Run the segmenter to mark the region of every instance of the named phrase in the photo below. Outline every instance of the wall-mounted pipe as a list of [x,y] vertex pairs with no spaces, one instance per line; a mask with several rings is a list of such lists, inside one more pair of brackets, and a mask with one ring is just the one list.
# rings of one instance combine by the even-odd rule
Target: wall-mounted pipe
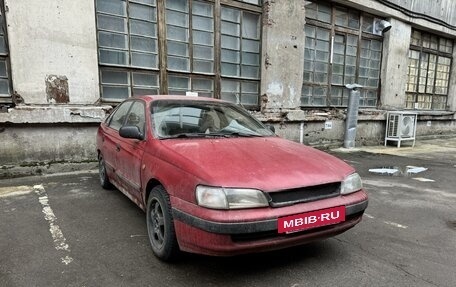
[[346,126],[344,140],[344,148],[351,148],[355,147],[356,131],[358,116],[359,103],[360,93],[359,89],[363,86],[356,84],[347,84],[346,86],[350,91],[349,101],[347,111],[346,122]]

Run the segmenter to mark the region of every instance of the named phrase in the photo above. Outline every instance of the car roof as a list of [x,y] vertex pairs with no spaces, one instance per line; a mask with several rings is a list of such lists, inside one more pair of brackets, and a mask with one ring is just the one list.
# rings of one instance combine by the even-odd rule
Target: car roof
[[195,97],[179,95],[144,95],[140,96],[136,96],[126,99],[142,99],[147,102],[152,102],[157,100],[161,100],[192,101],[211,102],[228,103],[232,103],[223,100],[205,97]]

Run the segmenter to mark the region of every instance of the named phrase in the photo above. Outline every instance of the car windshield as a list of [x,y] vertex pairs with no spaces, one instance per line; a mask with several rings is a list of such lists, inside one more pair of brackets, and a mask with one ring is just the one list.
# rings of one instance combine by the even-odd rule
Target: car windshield
[[275,135],[270,130],[243,109],[233,104],[219,102],[182,100],[157,100],[152,105],[152,118],[154,133],[161,139],[171,138],[204,137],[251,137],[270,136]]

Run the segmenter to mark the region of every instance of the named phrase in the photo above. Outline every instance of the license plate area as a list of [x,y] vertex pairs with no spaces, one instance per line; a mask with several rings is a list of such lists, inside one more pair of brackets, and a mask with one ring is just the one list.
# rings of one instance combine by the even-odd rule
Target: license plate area
[[278,218],[278,233],[291,233],[313,228],[329,225],[336,224],[345,221],[345,206],[340,206],[324,209],[283,217]]

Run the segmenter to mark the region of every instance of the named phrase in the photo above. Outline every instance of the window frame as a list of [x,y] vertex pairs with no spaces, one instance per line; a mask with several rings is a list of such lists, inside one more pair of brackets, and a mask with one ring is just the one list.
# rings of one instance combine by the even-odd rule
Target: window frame
[[[312,9],[306,8],[306,27],[315,27],[315,29],[323,29],[329,32],[329,47],[328,51],[329,55],[328,60],[324,62],[327,66],[326,72],[327,76],[325,82],[318,82],[312,79],[310,81],[305,79],[305,67],[304,69],[303,82],[301,96],[301,108],[310,108],[347,107],[348,103],[349,91],[345,88],[346,72],[348,66],[346,64],[347,56],[354,57],[347,54],[347,38],[352,37],[357,38],[356,46],[355,65],[349,67],[354,67],[354,82],[360,84],[361,78],[365,78],[366,82],[372,79],[370,76],[361,76],[360,69],[366,68],[368,72],[375,69],[379,75],[374,78],[378,81],[376,88],[364,84],[361,90],[360,103],[360,108],[375,108],[379,105],[380,91],[381,87],[380,82],[381,64],[383,55],[383,36],[366,31],[370,26],[365,24],[368,20],[372,21],[376,16],[365,12],[335,3],[323,3],[308,1],[313,4],[317,4],[317,9]],[[363,45],[363,41],[378,41],[380,45],[379,53],[378,66],[374,68],[368,67],[361,67]],[[341,76],[342,84],[333,83],[333,77],[335,74],[335,68],[334,59],[335,53],[336,37],[344,36],[344,49],[343,54],[340,54],[344,59]],[[345,11],[347,15],[347,26],[338,25],[340,11]],[[323,89],[320,103],[311,104],[317,98],[314,92],[314,88]],[[347,27],[351,24],[349,16],[357,13],[357,28]],[[375,93],[375,99],[373,104],[367,104],[374,98],[369,96],[370,93]],[[337,97],[334,93],[337,89],[342,90]],[[317,62],[316,58],[311,60],[313,65]],[[308,14],[309,9],[315,18]],[[339,99],[335,104],[334,99]],[[307,43],[304,49],[308,49]],[[368,51],[373,52],[372,47]],[[308,61],[305,57],[304,62]]]
[[[454,45],[454,40],[426,32],[416,29],[412,29],[411,39],[408,56],[407,75],[407,81],[405,91],[406,96],[405,101],[405,109],[444,111],[448,109],[448,102],[449,90],[452,72]],[[438,78],[439,59],[449,59],[448,71],[446,79]],[[431,60],[432,55],[435,57],[435,63],[432,80],[429,76]],[[414,52],[418,54],[416,67],[410,67],[413,60],[412,56]],[[441,44],[443,39],[446,44],[450,43],[452,45],[443,45],[447,48],[451,48],[451,51],[441,51]],[[436,90],[437,87],[446,88],[446,93],[438,93]],[[446,80],[446,86],[438,86],[437,82],[440,80]],[[436,48],[432,48],[432,39],[437,39]],[[420,35],[419,43],[415,43],[415,37],[416,33]],[[433,82],[431,86],[433,91],[428,91],[429,84],[428,83],[429,79]],[[429,39],[429,47],[426,47],[423,38]],[[425,75],[424,84],[421,84],[423,69]],[[425,69],[422,64],[426,55],[427,55],[426,65]],[[411,75],[411,68],[416,69],[416,75]],[[439,101],[435,101],[439,98],[445,98],[444,103]],[[416,77],[416,81],[411,83],[411,77]],[[420,86],[424,86],[424,92],[420,91]],[[415,87],[410,89],[411,85]],[[440,107],[435,105],[444,105]]]
[[6,19],[5,14],[5,7],[4,0],[0,0],[0,25],[1,33],[0,35],[4,37],[5,52],[0,54],[0,60],[5,62],[5,76],[0,76],[0,79],[5,79],[7,84],[8,92],[7,94],[0,94],[0,104],[13,104],[12,94],[13,88],[13,83],[11,75],[11,67],[10,58],[9,43],[8,36]]
[[[157,68],[132,67],[127,65],[121,66],[103,63],[98,60],[100,83],[100,100],[105,103],[116,104],[125,99],[131,97],[133,93],[132,74],[140,72],[151,73],[158,76],[158,87],[157,94],[167,94],[174,89],[170,85],[173,77],[182,77],[188,79],[188,83],[189,91],[199,92],[199,96],[208,96],[210,92],[214,98],[222,98],[222,84],[223,80],[235,80],[241,85],[249,86],[249,82],[256,82],[258,87],[255,104],[242,103],[246,108],[258,110],[260,103],[259,99],[261,74],[261,60],[262,22],[263,12],[261,0],[255,1],[237,0],[239,1],[225,0],[189,0],[187,5],[188,9],[187,15],[188,19],[187,27],[188,33],[187,39],[188,49],[189,71],[182,71],[168,68],[168,43],[166,12],[167,14],[166,0],[151,0],[156,3],[157,51]],[[221,68],[222,63],[221,50],[221,15],[222,7],[227,7],[240,10],[240,13],[252,13],[258,15],[257,26],[258,24],[258,38],[259,44],[258,57],[259,61],[258,66],[258,78],[248,78],[241,75],[234,77],[222,75]],[[196,72],[193,68],[195,56],[193,50],[195,44],[192,38],[195,29],[192,25],[192,7],[194,1],[212,5],[213,35],[213,43],[211,47],[213,50],[213,57],[212,62],[213,68],[213,72]],[[128,84],[129,94],[123,98],[111,98],[103,96],[103,87],[110,85],[102,81],[102,75],[103,71],[118,71],[126,73],[130,75]],[[99,36],[100,28],[98,22],[98,14],[102,13],[97,9],[97,0],[95,0],[95,6],[97,37],[97,50],[100,58],[100,48]],[[139,0],[124,0],[128,14],[130,2],[135,2]],[[127,14],[127,18],[128,32],[127,30],[128,42],[130,39],[130,30],[129,17]],[[199,83],[207,83],[199,90],[193,88]],[[185,89],[183,86],[173,91],[179,91],[181,95]],[[205,81],[212,81],[212,85]],[[128,43],[129,52],[131,44]],[[240,48],[238,53],[243,53]],[[212,91],[207,90],[212,86]],[[184,84],[185,80],[180,84]],[[240,97],[242,100],[242,93]]]

